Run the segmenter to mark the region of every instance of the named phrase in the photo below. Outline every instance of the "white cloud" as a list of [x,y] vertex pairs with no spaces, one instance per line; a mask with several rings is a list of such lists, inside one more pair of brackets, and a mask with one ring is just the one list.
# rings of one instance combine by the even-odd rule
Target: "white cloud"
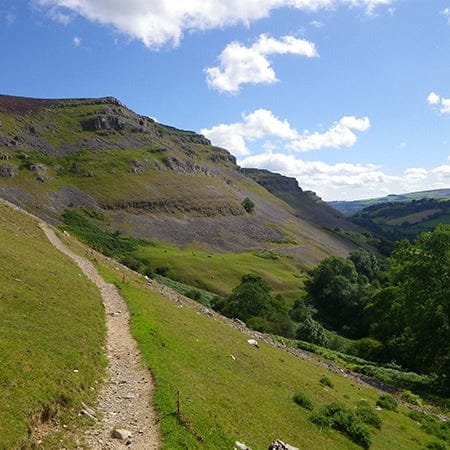
[[342,5],[363,8],[371,15],[377,7],[391,5],[396,0],[245,0],[185,0],[181,1],[167,0],[130,0],[126,1],[114,0],[31,0],[36,4],[50,8],[55,8],[70,21],[70,16],[66,12],[71,11],[89,20],[103,24],[111,25],[118,31],[141,41],[148,47],[156,49],[166,44],[179,45],[185,31],[204,30],[227,27],[241,23],[248,26],[252,22],[269,16],[272,10],[288,7],[306,11],[312,11],[335,8]]
[[242,116],[243,122],[228,124],[221,124],[208,129],[202,129],[201,133],[211,140],[213,144],[227,149],[235,155],[249,155],[250,151],[246,144],[247,141],[253,141],[258,139],[277,138],[282,140],[286,149],[302,152],[324,148],[333,148],[348,147],[356,144],[357,138],[353,131],[366,131],[370,126],[370,120],[366,117],[359,119],[353,116],[345,116],[335,123],[326,131],[322,133],[317,132],[311,133],[305,131],[301,134],[291,126],[287,120],[280,120],[270,111],[263,109],[259,109],[250,114]]
[[276,137],[285,140],[292,140],[297,138],[298,134],[296,130],[292,128],[287,120],[281,120],[274,116],[272,112],[264,109],[259,109],[247,115],[242,114],[243,122],[228,124],[222,124],[215,126],[210,129],[202,129],[200,132],[213,142],[213,144],[227,149],[232,153],[236,155],[247,155],[251,153],[246,144],[246,141],[253,141],[257,139],[262,139],[270,137]]
[[367,131],[370,127],[370,122],[368,117],[366,117],[359,119],[353,116],[344,116],[339,121],[334,124],[326,131],[322,133],[317,132],[311,133],[307,131],[302,134],[299,138],[291,142],[288,147],[289,148],[295,151],[302,152],[313,150],[318,150],[322,148],[337,148],[354,146],[358,138],[352,130],[359,131]]
[[344,163],[330,164],[319,161],[305,161],[292,154],[288,155],[280,153],[264,153],[242,159],[239,163],[244,167],[253,167],[265,169],[285,175],[296,178],[303,189],[315,191],[325,200],[365,198],[380,195],[380,190],[389,185],[391,178],[375,165],[369,164],[365,165]]
[[441,165],[441,166],[434,168],[432,172],[438,176],[440,178],[450,178],[450,165]]
[[450,8],[444,8],[441,12],[441,13],[446,19],[449,25],[450,23]]
[[430,93],[427,98],[427,101],[429,105],[435,105],[439,104],[440,100],[439,94],[438,96],[435,92],[430,92]]
[[323,28],[325,26],[323,22],[315,20],[314,20],[310,22],[310,25],[316,28]]
[[271,37],[263,33],[252,46],[246,47],[239,42],[235,42],[228,44],[219,56],[219,66],[215,67],[206,68],[207,80],[209,86],[220,91],[235,92],[239,91],[240,85],[246,83],[273,83],[277,81],[276,75],[267,56],[275,54],[293,54],[308,57],[317,57],[318,55],[314,44],[306,40],[296,38],[292,36],[284,36],[278,40]]
[[295,177],[303,190],[313,190],[326,201],[335,200],[349,200],[378,197],[389,194],[410,192],[447,187],[450,180],[450,165],[443,165],[430,170],[423,168],[409,168],[397,175],[391,175],[381,167],[371,164],[356,164],[344,163],[330,164],[319,161],[305,161],[292,154],[274,153],[267,152],[246,157],[238,161],[241,166],[265,169],[291,177]]
[[77,36],[75,36],[72,41],[74,46],[77,47],[79,47],[81,44],[82,40],[83,39]]
[[427,102],[430,106],[437,107],[439,106],[439,111],[443,114],[450,114],[450,98],[444,98],[439,96],[439,95],[434,92],[430,92],[430,93],[427,98]]

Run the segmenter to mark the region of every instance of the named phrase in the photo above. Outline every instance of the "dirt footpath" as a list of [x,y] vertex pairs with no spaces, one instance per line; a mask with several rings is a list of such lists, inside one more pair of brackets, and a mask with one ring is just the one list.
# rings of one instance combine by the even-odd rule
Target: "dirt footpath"
[[[144,367],[136,343],[131,335],[129,325],[129,314],[126,304],[115,286],[105,282],[91,262],[73,252],[64,245],[48,225],[41,223],[40,225],[49,240],[54,246],[73,260],[90,280],[97,285],[100,290],[105,307],[107,334],[108,377],[101,391],[97,409],[102,417],[93,428],[87,432],[86,437],[87,443],[91,449],[120,449],[127,448],[147,450],[158,449],[160,440],[155,413],[151,405],[151,400],[153,389],[153,381],[149,370]],[[117,432],[117,438],[111,437],[114,429],[123,429],[122,436]]]

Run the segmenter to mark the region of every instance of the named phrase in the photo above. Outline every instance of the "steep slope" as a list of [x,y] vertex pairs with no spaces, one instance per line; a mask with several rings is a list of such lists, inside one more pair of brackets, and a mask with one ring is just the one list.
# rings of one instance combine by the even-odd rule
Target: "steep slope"
[[[99,292],[71,261],[51,246],[35,219],[0,202],[0,265],[1,269],[0,310],[0,449],[43,448],[75,448],[80,442],[71,434],[88,421],[87,416],[79,417],[80,410],[95,400],[98,388],[98,382],[103,376],[106,363],[102,348],[105,344],[104,310]],[[58,431],[58,423],[65,435],[53,434]],[[41,446],[37,441],[44,441]]]
[[310,222],[318,226],[331,229],[338,228],[348,231],[363,232],[361,228],[357,226],[347,219],[344,214],[327,203],[323,201],[313,191],[303,191],[295,178],[285,176],[262,169],[244,168],[243,172],[274,195],[280,198],[294,209],[297,216]]
[[[290,206],[248,177],[237,167],[233,156],[223,149],[212,146],[208,140],[193,132],[179,130],[156,123],[152,119],[135,114],[114,98],[62,100],[45,100],[0,96],[0,196],[31,210],[48,220],[56,222],[66,208],[85,207],[106,213],[104,226],[124,233],[183,245],[195,243],[206,248],[239,251],[255,247],[273,249],[292,256],[306,265],[314,264],[328,254],[346,254],[354,248],[353,244],[314,224],[320,214],[317,208],[303,220],[294,207]],[[255,205],[254,211],[249,214],[241,203],[248,197]]]

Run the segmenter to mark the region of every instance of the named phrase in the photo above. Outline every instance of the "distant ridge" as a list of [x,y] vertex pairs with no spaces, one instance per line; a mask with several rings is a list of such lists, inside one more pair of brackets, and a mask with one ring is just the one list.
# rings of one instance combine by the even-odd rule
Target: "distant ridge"
[[346,201],[334,201],[328,202],[329,205],[335,208],[347,216],[351,216],[365,208],[372,205],[393,202],[405,202],[413,200],[428,199],[450,199],[450,188],[443,188],[440,189],[421,191],[402,194],[391,194],[387,196],[362,200]]

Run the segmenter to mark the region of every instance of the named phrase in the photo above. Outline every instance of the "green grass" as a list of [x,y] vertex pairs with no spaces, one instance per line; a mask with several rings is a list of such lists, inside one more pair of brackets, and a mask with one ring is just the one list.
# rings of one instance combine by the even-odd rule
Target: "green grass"
[[109,256],[117,258],[134,270],[150,275],[164,274],[163,283],[167,284],[170,279],[175,280],[170,287],[185,295],[194,288],[201,289],[204,303],[210,303],[214,294],[226,296],[239,284],[243,275],[253,273],[262,276],[271,286],[275,294],[283,294],[290,304],[297,298],[303,285],[301,268],[289,257],[277,255],[273,252],[262,252],[258,251],[238,253],[210,253],[191,247],[181,248],[175,245],[128,237],[105,230],[104,218],[93,211],[81,208],[68,210],[62,215],[65,229],[74,234],[84,242]]
[[[123,281],[121,272],[111,264],[98,260],[104,277],[117,284],[129,305],[132,316],[132,331],[140,346],[145,362],[151,369],[156,381],[155,404],[159,412],[164,449],[231,448],[236,439],[255,449],[264,449],[276,437],[301,448],[316,449],[355,449],[360,448],[345,436],[331,429],[321,429],[309,421],[309,412],[299,407],[291,400],[297,392],[304,392],[318,408],[336,400],[353,409],[362,398],[374,406],[378,395],[377,391],[364,387],[314,364],[262,343],[259,349],[247,344],[248,337],[229,327],[220,321],[198,314],[195,308],[169,301],[143,285],[143,278],[132,276],[128,271]],[[376,449],[420,449],[429,441],[429,437],[405,415],[382,410],[383,428],[372,432],[372,447]],[[180,392],[181,408],[185,426],[181,425],[176,413],[176,392]],[[318,381],[323,375],[329,377],[335,386],[332,390],[323,388]]]
[[[30,444],[29,431],[42,420],[54,419],[72,429],[80,424],[77,414],[81,407],[81,401],[88,403],[94,400],[96,382],[102,375],[106,363],[102,350],[105,334],[103,305],[98,291],[65,256],[51,246],[38,226],[36,221],[5,206],[0,204],[0,264],[2,281],[0,291],[0,449],[27,448]],[[50,440],[42,448],[55,448],[63,444]],[[71,448],[76,446],[69,440],[62,445]]]
[[234,253],[230,252],[218,253],[206,252],[193,248],[182,248],[170,244],[158,243],[154,247],[141,248],[135,253],[143,262],[154,270],[164,266],[168,268],[167,276],[188,285],[200,288],[219,295],[226,296],[239,284],[243,275],[250,273],[259,275],[270,284],[275,294],[280,293],[291,301],[297,298],[304,282],[299,276],[304,272],[291,258],[284,256],[273,257],[274,253],[270,253],[271,257],[260,257],[269,253],[253,252]]

